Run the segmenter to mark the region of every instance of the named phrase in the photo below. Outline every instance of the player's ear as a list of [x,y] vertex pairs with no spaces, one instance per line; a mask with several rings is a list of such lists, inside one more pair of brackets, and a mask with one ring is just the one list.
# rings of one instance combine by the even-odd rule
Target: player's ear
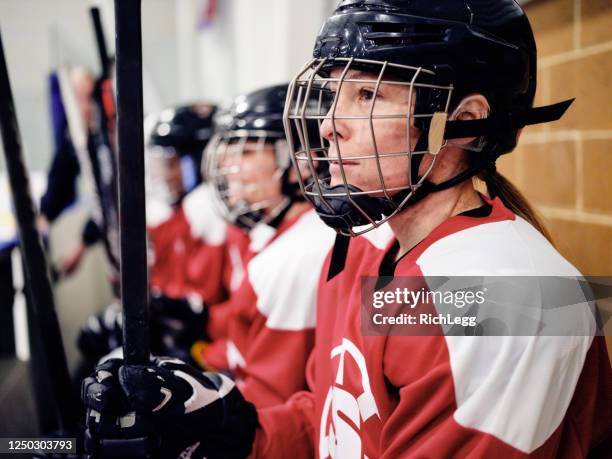
[[481,94],[472,94],[463,98],[450,117],[451,120],[460,120],[462,121],[486,118],[490,112],[490,107],[486,97]]
[[[488,117],[490,110],[490,106],[485,96],[481,94],[472,94],[463,98],[455,110],[454,110],[449,119],[454,120],[465,121],[481,119]],[[464,138],[462,139],[453,139],[452,143],[456,145],[466,145],[474,141],[476,138]]]

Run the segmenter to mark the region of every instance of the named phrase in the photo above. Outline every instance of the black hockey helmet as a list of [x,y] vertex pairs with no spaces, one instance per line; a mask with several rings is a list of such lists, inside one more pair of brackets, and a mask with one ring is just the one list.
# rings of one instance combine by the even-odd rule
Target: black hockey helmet
[[191,155],[202,152],[213,135],[213,118],[217,108],[210,104],[192,104],[163,110],[158,116],[149,137],[148,142],[152,145],[174,148],[179,155]]
[[285,138],[282,118],[287,92],[287,85],[283,84],[260,89],[237,97],[232,103],[230,107],[220,113],[215,119],[215,124],[218,131],[229,135],[237,134],[243,131],[254,133],[265,133],[270,137]]
[[[201,165],[203,153],[214,132],[213,118],[216,111],[216,106],[209,104],[201,103],[170,108],[163,110],[159,113],[151,115],[145,120],[145,130],[147,134],[147,143],[146,148],[149,171],[150,186],[154,193],[170,203],[176,203],[183,195],[191,190],[201,182]],[[182,180],[181,186],[172,177],[176,175],[171,170],[174,164],[180,165]]]
[[[305,187],[304,192],[314,203],[323,219],[342,233],[355,235],[355,226],[366,225],[366,231],[380,224],[402,209],[431,192],[450,187],[473,176],[500,156],[513,150],[516,145],[519,130],[527,125],[557,120],[571,104],[571,100],[547,107],[532,108],[536,89],[537,57],[535,41],[530,24],[522,8],[513,0],[343,0],[321,29],[313,51],[314,59],[306,65],[292,82],[285,114],[287,128],[297,129],[322,118],[340,119],[333,108],[330,113],[308,111],[302,100],[324,90],[332,82],[341,87],[349,70],[361,70],[377,76],[375,84],[401,80],[415,93],[414,124],[421,133],[415,149],[404,152],[410,159],[409,184],[402,189],[387,190],[381,178],[381,188],[374,190],[360,190],[348,183],[330,189],[324,177]],[[434,185],[418,175],[419,165],[425,154],[436,154],[448,139],[479,137],[477,161],[469,170],[441,184]],[[487,98],[490,108],[489,117],[479,120],[463,121],[447,120],[450,114],[464,96],[478,92]],[[308,134],[302,131],[299,138],[307,140],[292,153],[297,162],[308,162],[313,150],[308,143]],[[434,118],[441,129],[431,138],[429,129]],[[330,79],[330,71],[335,68],[343,69],[340,78]],[[371,198],[373,193],[384,194],[385,198]]]
[[[260,89],[237,97],[230,106],[219,110],[215,117],[215,129],[216,133],[207,150],[204,174],[207,179],[215,185],[223,213],[229,221],[245,228],[251,228],[260,221],[270,224],[281,220],[284,213],[294,201],[304,200],[299,185],[288,178],[291,168],[290,152],[284,128],[283,117],[288,85],[284,84]],[[271,144],[274,148],[277,171],[274,176],[279,180],[281,193],[284,197],[283,202],[272,209],[270,202],[246,202],[233,196],[227,181],[229,176],[235,177],[240,166],[240,159],[244,153],[247,142],[256,143],[259,149]],[[228,167],[229,161],[233,164]]]

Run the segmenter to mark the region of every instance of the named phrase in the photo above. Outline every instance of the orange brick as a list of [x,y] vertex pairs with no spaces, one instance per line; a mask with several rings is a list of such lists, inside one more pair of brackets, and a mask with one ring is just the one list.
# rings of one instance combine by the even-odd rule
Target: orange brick
[[601,225],[564,220],[550,219],[548,223],[548,227],[552,234],[557,249],[585,275],[596,276],[612,276],[612,226]]
[[551,94],[552,102],[575,97],[576,101],[561,120],[551,124],[551,129],[612,129],[612,73],[612,51],[607,52],[576,59],[570,62],[551,67]]
[[522,167],[524,180],[520,187],[528,199],[538,205],[555,206],[559,207],[574,208],[576,204],[576,181],[575,148],[574,142],[553,142],[549,143],[523,145],[519,153],[522,157]]
[[502,155],[497,161],[497,167],[498,171],[514,184],[517,186],[520,186],[519,181],[519,161],[518,150],[506,155]]
[[584,166],[583,170],[584,190],[584,204],[585,210],[592,212],[599,212],[612,215],[612,182],[610,179],[610,173],[612,170],[612,157],[610,153],[612,150],[612,140],[595,140],[583,142],[583,150]]
[[573,49],[574,5],[574,0],[543,0],[528,4],[526,8],[526,12],[529,18],[536,37],[536,41],[538,46],[538,55],[541,57],[568,51]]
[[581,46],[583,47],[603,43],[608,41],[612,41],[612,2],[609,0],[583,0],[581,3]]

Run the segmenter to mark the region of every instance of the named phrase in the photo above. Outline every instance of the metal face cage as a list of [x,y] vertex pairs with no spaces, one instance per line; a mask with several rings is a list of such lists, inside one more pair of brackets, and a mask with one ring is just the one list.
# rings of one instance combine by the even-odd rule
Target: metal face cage
[[[211,140],[205,151],[202,174],[215,190],[216,202],[220,212],[226,220],[243,228],[250,229],[260,222],[266,223],[271,220],[288,205],[288,198],[283,196],[280,201],[268,199],[253,200],[248,198],[267,187],[277,187],[280,193],[283,174],[290,166],[287,142],[281,134],[271,131],[234,130],[216,134]],[[256,169],[245,170],[244,159],[246,155],[264,155],[271,144],[274,148],[275,160],[275,169],[272,174],[272,179],[265,180],[261,178],[254,180],[245,178],[245,174],[263,172],[259,164]]]
[[[290,83],[284,115],[285,128],[292,159],[303,194],[317,207],[333,214],[334,208],[328,203],[331,198],[344,198],[367,220],[367,224],[345,229],[336,229],[339,233],[351,236],[359,235],[378,227],[407,206],[410,199],[427,178],[436,163],[438,153],[446,144],[442,143],[435,149],[428,147],[428,142],[412,142],[415,134],[424,135],[433,119],[441,114],[445,123],[454,87],[435,84],[435,73],[427,69],[371,60],[350,58],[322,58],[309,61]],[[349,86],[368,85],[371,89],[371,102],[358,113],[345,113],[338,105],[344,90]],[[406,113],[381,113],[376,107],[382,104],[379,97],[382,88],[391,86],[407,88]],[[387,151],[380,148],[382,136],[377,137],[384,122],[400,119],[407,146],[400,151]],[[362,131],[366,124],[370,139],[359,146],[360,151],[342,152],[343,139],[338,130],[337,124],[358,123]],[[363,167],[373,163],[377,174],[376,183],[362,189],[348,179],[347,163]],[[403,184],[390,184],[385,164],[387,158],[407,157],[406,171],[395,171],[406,177]],[[359,202],[370,197],[380,198],[390,205],[393,211],[378,218],[372,218]],[[432,159],[425,172],[413,171],[415,156],[431,155]],[[320,167],[321,162],[336,165],[336,185],[330,186],[332,178],[328,167]],[[332,126],[324,137],[321,129],[326,121]],[[319,138],[312,139],[313,126],[318,128]],[[401,199],[393,198],[404,190]],[[331,69],[337,69],[335,76],[331,76]],[[443,128],[438,140],[442,142]]]

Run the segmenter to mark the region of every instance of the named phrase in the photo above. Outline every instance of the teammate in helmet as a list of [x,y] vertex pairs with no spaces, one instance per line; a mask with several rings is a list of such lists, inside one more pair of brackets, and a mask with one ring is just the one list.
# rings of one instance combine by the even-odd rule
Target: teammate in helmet
[[238,97],[228,109],[219,113],[216,119],[217,134],[210,148],[211,153],[206,164],[207,176],[215,185],[221,205],[221,210],[228,220],[240,227],[251,230],[260,222],[276,227],[293,204],[305,202],[294,174],[291,169],[291,161],[289,157],[289,147],[284,129],[282,116],[287,92],[287,85],[280,85],[257,91]]
[[[282,118],[288,85],[266,88],[237,98],[229,110],[223,113],[218,121],[216,138],[206,150],[206,178],[214,184],[226,217],[249,235],[249,245],[244,256],[246,264],[241,284],[231,295],[223,310],[211,308],[208,329],[215,328],[220,320],[224,320],[227,334],[222,347],[215,342],[197,357],[201,364],[229,371],[235,379],[236,386],[218,375],[212,376],[211,385],[199,376],[181,381],[174,379],[185,370],[194,375],[192,370],[180,363],[165,380],[179,382],[171,394],[170,405],[189,407],[189,398],[200,398],[208,388],[214,390],[220,384],[220,404],[229,402],[246,416],[236,416],[236,425],[251,442],[254,409],[244,398],[258,407],[268,407],[281,404],[293,394],[306,388],[306,363],[314,344],[316,292],[320,269],[334,239],[334,232],[322,223],[310,205],[297,193],[296,174],[291,166]],[[232,445],[241,433],[235,432],[233,438],[225,438],[223,448],[204,442],[194,447],[196,456],[232,457]],[[166,439],[162,447],[175,451],[185,439],[180,437]],[[244,440],[235,443],[242,456],[247,450]],[[108,370],[116,375],[119,365],[111,362]],[[195,415],[210,415],[208,411],[196,410]],[[92,424],[89,433],[95,435],[97,427]],[[92,379],[84,383],[93,391]],[[193,418],[196,423],[206,421]],[[191,444],[182,443],[183,449]]]
[[200,166],[203,152],[213,133],[213,118],[217,107],[207,104],[196,104],[163,110],[158,116],[152,115],[144,124],[154,124],[145,128],[149,133],[147,147],[147,154],[150,184],[149,193],[165,201],[171,205],[176,205],[183,197],[187,193],[196,187],[201,181]]
[[[306,360],[313,345],[314,327],[314,297],[317,286],[319,269],[333,241],[333,232],[320,223],[311,207],[299,192],[295,172],[292,168],[282,117],[287,91],[287,84],[263,89],[238,97],[227,111],[221,113],[217,121],[217,135],[207,151],[206,176],[215,186],[223,213],[230,223],[248,232],[250,242],[245,254],[246,273],[239,288],[232,293],[220,319],[212,307],[209,323],[210,334],[220,321],[226,321],[227,334],[224,345],[214,343],[199,355],[204,366],[230,370],[247,398],[259,407],[282,403],[292,394],[306,386],[305,373]],[[314,269],[306,275],[300,272],[302,266],[310,266]]]
[[[494,168],[496,158],[513,150],[523,126],[558,119],[570,103],[532,109],[536,72],[536,54],[532,31],[524,13],[514,0],[477,0],[457,1],[343,0],[325,24],[316,42],[314,58],[291,84],[284,118],[290,147],[296,137],[301,145],[293,150],[294,163],[307,165],[310,177],[300,172],[302,187],[324,221],[344,235],[364,235],[341,243],[324,265],[317,300],[316,347],[310,359],[310,391],[299,392],[283,405],[253,412],[235,388],[209,373],[192,380],[190,394],[216,394],[209,407],[180,406],[184,398],[162,395],[181,379],[178,369],[168,373],[164,362],[145,367],[100,368],[99,379],[108,373],[104,394],[119,383],[138,415],[158,426],[161,412],[183,426],[196,417],[203,427],[184,440],[208,457],[228,455],[258,457],[317,457],[579,457],[605,455],[610,429],[610,367],[603,338],[595,334],[595,320],[584,303],[555,308],[554,315],[570,317],[565,336],[548,336],[546,320],[535,333],[502,333],[495,336],[465,336],[468,330],[446,336],[441,326],[419,334],[395,329],[374,333],[363,323],[369,318],[367,278],[384,278],[375,287],[383,292],[409,275],[427,290],[432,276],[527,276],[535,280],[534,288],[510,292],[511,310],[529,303],[538,317],[546,317],[550,294],[540,276],[580,277],[580,273],[558,253],[542,233],[530,207],[520,195]],[[109,399],[94,401],[100,390],[91,379],[83,392],[92,417]],[[319,148],[307,131],[310,124],[318,125],[328,145]],[[334,96],[328,112],[303,102],[310,98],[329,99]],[[470,178],[480,174],[487,186],[487,195],[475,192]],[[419,312],[440,310],[439,301],[414,304]],[[387,221],[394,235],[383,244],[378,233]],[[314,165],[322,161],[330,162],[329,173],[320,173]],[[220,412],[228,424],[211,425],[211,417]],[[581,288],[575,281],[567,291],[580,296]]]
[[[226,291],[222,281],[225,261],[225,243],[226,223],[214,212],[213,193],[206,184],[200,184],[201,178],[199,163],[206,145],[213,133],[212,119],[216,108],[208,104],[196,104],[164,110],[157,116],[148,119],[147,135],[147,213],[151,258],[150,262],[151,312],[151,341],[155,352],[188,358],[191,344],[204,336],[204,318],[207,313],[205,306],[225,300]],[[88,361],[96,361],[122,343],[120,307],[114,302],[101,315],[90,317],[79,338],[79,346]]]
[[[146,120],[144,129],[148,132],[146,150],[147,186],[147,215],[152,261],[150,273],[151,288],[158,293],[175,298],[186,295],[186,287],[188,267],[187,258],[192,258],[197,251],[196,245],[207,239],[209,244],[220,247],[225,233],[225,223],[214,215],[212,192],[205,184],[200,185],[201,180],[200,165],[205,147],[213,135],[213,118],[217,107],[207,104],[196,104],[163,110],[159,115],[153,115]],[[206,302],[219,302],[223,295],[220,291],[203,293]],[[198,231],[203,217],[211,228],[208,232]]]

